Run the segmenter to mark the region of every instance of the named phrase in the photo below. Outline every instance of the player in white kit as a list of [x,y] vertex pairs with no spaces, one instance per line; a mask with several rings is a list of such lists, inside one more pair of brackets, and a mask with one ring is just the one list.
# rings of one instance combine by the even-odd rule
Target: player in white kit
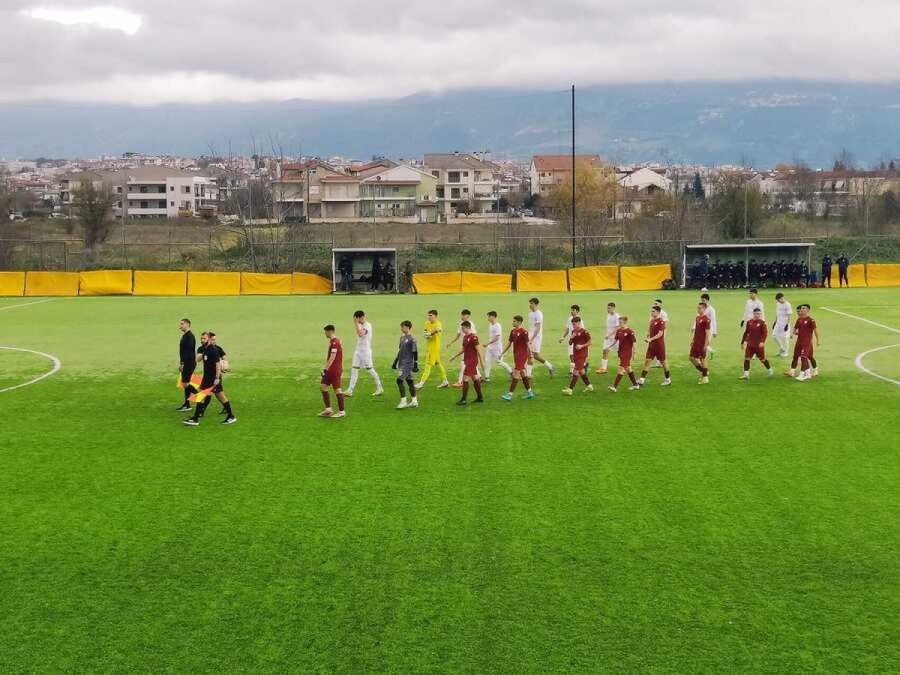
[[773,326],[772,336],[778,345],[780,357],[786,357],[789,353],[789,345],[792,332],[792,319],[793,311],[791,305],[783,294],[779,292],[775,295],[776,301],[776,320]]
[[710,319],[710,336],[709,345],[707,351],[707,358],[711,359],[715,351],[712,346],[712,341],[717,335],[717,316],[715,308],[711,305],[709,293],[703,293],[701,296],[701,302],[705,302],[707,306],[704,314]]
[[765,312],[763,302],[758,297],[758,290],[752,287],[749,291],[750,296],[746,302],[743,318],[741,322],[741,328],[743,328],[746,322],[755,317],[753,314],[754,310],[759,309],[761,313],[761,319],[765,322]]
[[547,360],[546,360],[541,352],[542,344],[544,319],[542,311],[539,308],[539,299],[535,297],[529,300],[529,310],[528,318],[529,326],[528,330],[531,353],[526,371],[528,378],[532,376],[534,359],[544,364],[552,377],[554,373],[553,365]]
[[571,376],[574,371],[574,345],[568,342],[572,335],[573,331],[573,318],[577,316],[581,319],[581,327],[587,331],[586,324],[580,314],[580,306],[574,303],[570,308],[570,313],[567,318],[566,327],[562,337],[558,339],[561,345],[565,340],[568,344],[568,350],[570,366],[569,373]]
[[496,311],[489,311],[487,314],[488,328],[488,342],[485,349],[484,372],[484,376],[483,381],[488,382],[494,365],[498,365],[504,369],[508,374],[512,374],[512,367],[503,360],[503,352],[504,342],[502,332],[502,326],[498,320]]
[[357,341],[352,363],[351,375],[348,389],[344,392],[344,396],[352,396],[358,381],[360,368],[364,368],[374,380],[376,389],[372,396],[381,396],[383,392],[382,382],[374,367],[372,348],[372,326],[367,320],[365,314],[361,309],[353,314],[355,328],[357,335]]
[[[463,309],[460,314],[460,321],[458,327],[458,331],[455,337],[447,344],[447,348],[450,349],[452,345],[463,338],[464,334],[462,328],[462,323],[468,321],[470,324],[470,333],[477,334],[477,330],[474,323],[471,319],[471,312],[467,309]],[[455,388],[460,388],[463,386],[464,372],[464,364],[461,359],[459,375],[457,381],[450,386]]]
[[608,369],[608,359],[610,351],[617,349],[618,344],[615,335],[619,327],[619,320],[620,316],[617,311],[615,302],[611,302],[607,304],[606,331],[604,337],[602,354],[600,367],[596,371],[597,374],[605,374]]

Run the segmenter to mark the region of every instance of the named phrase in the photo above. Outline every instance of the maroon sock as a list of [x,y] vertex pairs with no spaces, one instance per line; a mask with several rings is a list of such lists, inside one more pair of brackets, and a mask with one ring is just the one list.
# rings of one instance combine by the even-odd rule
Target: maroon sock
[[700,371],[702,376],[705,377],[709,376],[708,375],[708,368],[702,367],[701,367]]
[[345,398],[343,393],[336,393],[336,396],[338,404],[339,411],[345,411]]
[[743,365],[744,371],[749,371],[750,367],[750,360],[746,358],[743,362]]
[[642,379],[646,378],[648,371],[646,370],[642,370],[641,373],[641,379]]
[[809,358],[810,362],[813,368],[817,368],[817,363],[815,359],[813,358]]
[[629,378],[633,385],[637,385],[637,381],[633,371],[628,370],[628,374]]
[[528,376],[523,376],[522,380],[524,385],[526,388],[526,390],[531,390],[531,386],[530,379]]
[[575,386],[577,382],[578,376],[575,374],[573,374],[570,381],[569,388],[569,389],[573,389]]
[[[763,361],[763,364],[767,370],[771,368],[770,363],[767,359]],[[745,365],[745,370],[749,370],[749,363],[748,361],[746,367]]]
[[809,369],[809,362],[807,358],[803,357],[801,359],[801,367],[803,371],[805,371]]
[[463,385],[462,398],[463,400],[467,399],[469,388],[469,382],[468,380],[464,380]]
[[666,379],[669,379],[670,377],[670,371],[666,369],[665,371],[664,369],[664,375]]
[[482,394],[481,383],[479,379],[475,379],[474,381],[473,379],[473,386],[477,396],[477,398],[482,398]]
[[798,358],[799,357],[795,356],[792,358],[791,365],[791,369],[796,369],[798,362]]
[[702,372],[702,367],[698,362],[697,364],[693,364],[696,369],[701,372]]
[[586,372],[581,375],[581,377],[582,381],[587,385],[591,385],[587,374]]
[[331,405],[330,396],[329,392],[325,391],[322,391],[322,397],[326,408],[330,408]]
[[620,373],[618,373],[615,378],[614,383],[614,387],[618,387],[622,379],[623,375]]
[[512,378],[511,381],[509,389],[510,393],[514,392],[518,384],[519,380],[518,378]]

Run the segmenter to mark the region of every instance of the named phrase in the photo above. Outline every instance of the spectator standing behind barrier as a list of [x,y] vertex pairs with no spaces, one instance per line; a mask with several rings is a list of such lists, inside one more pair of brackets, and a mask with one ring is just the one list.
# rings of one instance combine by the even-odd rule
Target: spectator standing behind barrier
[[843,252],[836,262],[837,262],[839,273],[839,286],[842,288],[846,280],[847,287],[850,287],[848,275],[849,261]]
[[411,261],[407,261],[404,267],[403,277],[405,284],[405,292],[410,293],[414,292],[413,275],[414,275],[413,266]]
[[339,266],[339,270],[341,273],[341,290],[349,292],[352,291],[353,277],[352,279],[353,271],[353,263],[350,257],[345,255],[341,259]]
[[822,277],[821,286],[824,287],[827,285],[831,289],[831,278],[832,260],[830,256],[826,254],[822,261]]
[[381,282],[383,290],[388,291],[392,291],[394,287],[395,270],[390,260],[388,260],[385,265],[381,275]]
[[373,259],[370,283],[370,290],[377,290],[381,280],[383,271],[383,264],[379,256],[375,256]]

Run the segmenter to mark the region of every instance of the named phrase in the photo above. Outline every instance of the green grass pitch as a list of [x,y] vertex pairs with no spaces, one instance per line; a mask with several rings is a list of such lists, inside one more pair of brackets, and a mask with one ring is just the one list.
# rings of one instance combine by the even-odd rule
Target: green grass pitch
[[[900,342],[898,333],[824,310],[824,306],[900,329],[899,290],[787,291],[792,302],[810,301],[822,335],[819,379],[801,384],[779,374],[767,380],[758,363],[749,382],[740,381],[739,325],[745,293],[713,292],[720,327],[709,387],[698,387],[687,357],[696,292],[664,293],[674,385],[663,389],[656,369],[643,391],[607,392],[609,376],[594,376],[595,394],[561,397],[562,380],[537,367],[536,400],[504,404],[505,376],[486,386],[487,404],[458,408],[455,391],[423,390],[420,410],[397,411],[392,361],[401,319],[410,318],[419,336],[426,309],[436,307],[451,330],[460,308],[470,307],[483,334],[485,311],[497,309],[507,330],[512,314],[527,312],[527,295],[280,298],[64,298],[7,310],[35,299],[0,300],[0,345],[46,352],[62,360],[60,372],[33,385],[0,393],[0,671],[600,671],[897,671],[900,660],[900,386],[862,372],[853,363],[859,353]],[[239,423],[218,426],[215,403],[200,428],[185,428],[176,412],[177,322],[183,315],[193,319],[195,332],[213,328],[230,357],[233,373],[225,378]],[[374,324],[376,363],[386,383],[386,397],[374,400],[365,374],[343,420],[319,420],[318,375],[327,349],[321,326],[333,321],[345,343],[345,383],[353,347],[351,314],[364,308]],[[653,293],[543,294],[549,358],[565,367],[565,349],[556,343],[570,302],[582,303],[587,324],[598,338],[605,302],[614,299],[642,338]],[[52,365],[34,354],[0,350],[0,390],[30,380]],[[862,363],[870,371],[900,382],[900,348],[872,352]],[[771,317],[774,290],[762,294]]]

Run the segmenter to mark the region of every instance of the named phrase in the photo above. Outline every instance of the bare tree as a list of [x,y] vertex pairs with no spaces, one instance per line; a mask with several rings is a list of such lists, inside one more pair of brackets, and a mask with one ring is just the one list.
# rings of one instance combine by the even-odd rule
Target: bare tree
[[112,225],[111,214],[114,198],[109,185],[103,184],[98,187],[94,182],[88,179],[83,179],[74,195],[74,204],[77,211],[85,246],[92,253],[97,245],[103,243],[108,238]]

